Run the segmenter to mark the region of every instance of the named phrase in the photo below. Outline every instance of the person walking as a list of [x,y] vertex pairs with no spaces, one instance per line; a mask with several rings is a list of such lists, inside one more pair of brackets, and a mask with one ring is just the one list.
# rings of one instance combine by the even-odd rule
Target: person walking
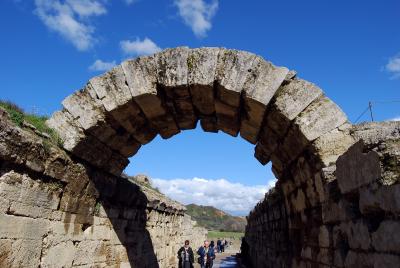
[[193,250],[192,249],[189,245],[189,240],[186,240],[183,247],[180,248],[178,252],[179,266],[179,268],[193,268],[194,258]]
[[214,248],[210,246],[208,240],[204,241],[204,246],[201,246],[198,250],[197,252],[199,256],[200,256],[198,261],[201,267],[202,268],[212,268],[213,266],[213,262],[215,258],[215,255]]
[[221,242],[220,238],[218,238],[217,243],[217,252],[220,253],[221,252],[221,248],[222,240]]
[[225,251],[225,240],[222,240],[220,246],[220,251],[223,252]]

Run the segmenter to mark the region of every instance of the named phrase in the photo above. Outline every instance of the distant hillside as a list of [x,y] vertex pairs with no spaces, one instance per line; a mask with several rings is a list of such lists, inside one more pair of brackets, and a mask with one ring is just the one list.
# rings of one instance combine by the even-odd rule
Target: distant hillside
[[230,215],[222,211],[211,206],[201,206],[193,204],[188,204],[190,205],[186,205],[187,210],[186,213],[190,215],[195,220],[196,220],[199,225],[204,227],[210,230],[229,231],[238,232],[244,232],[246,224],[246,220],[245,217],[239,217]]

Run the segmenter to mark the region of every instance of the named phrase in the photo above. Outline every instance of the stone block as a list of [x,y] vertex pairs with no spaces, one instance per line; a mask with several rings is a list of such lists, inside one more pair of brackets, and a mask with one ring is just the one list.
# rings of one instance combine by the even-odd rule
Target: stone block
[[313,151],[317,155],[324,166],[328,166],[335,163],[339,156],[346,152],[349,148],[349,147],[355,143],[353,136],[351,136],[349,132],[351,128],[351,124],[346,123],[345,124],[321,136],[315,140],[312,144]]
[[157,54],[157,60],[158,64],[157,66],[158,82],[165,92],[165,99],[167,106],[171,107],[174,112],[175,119],[180,129],[192,129],[196,127],[197,118],[195,114],[188,85],[188,63],[189,49],[186,47],[179,47],[177,48],[164,50],[163,52]]
[[394,268],[399,266],[400,262],[400,256],[396,255],[388,254],[381,254],[375,253],[377,254],[373,254],[374,264],[373,268]]
[[90,93],[91,89],[91,85],[87,85],[84,89],[78,91],[64,99],[62,102],[63,107],[68,111],[83,129],[88,130],[94,128],[105,121],[105,113],[103,105],[97,100],[92,97]]
[[241,94],[244,85],[255,60],[255,55],[247,52],[232,50],[222,50],[219,54],[216,72],[216,78],[217,86],[215,107],[216,111],[218,128],[230,135],[237,136],[240,128],[240,104]]
[[336,163],[336,175],[338,183],[340,190],[343,194],[358,190],[361,186],[369,184],[377,180],[381,177],[381,170],[380,166],[379,157],[377,153],[373,151],[369,151],[368,153],[363,153],[364,145],[361,140],[349,148],[349,149],[346,153],[339,157]]
[[77,249],[72,241],[65,241],[58,244],[52,246],[45,250],[44,250],[40,265],[42,267],[72,267],[74,260],[75,254],[77,253]]
[[327,248],[331,246],[330,236],[330,232],[327,226],[326,225],[322,225],[321,227],[320,225],[318,237],[319,245],[321,247],[325,247]]
[[92,88],[96,94],[96,96],[92,96],[98,98],[104,106],[106,111],[112,111],[116,109],[120,106],[127,104],[132,98],[130,90],[126,81],[124,71],[121,66],[117,66],[112,69],[103,75],[92,78],[89,82]]
[[398,254],[400,253],[400,222],[392,220],[386,220],[381,222],[378,228],[372,235],[372,244],[374,248],[378,251],[383,252],[390,252]]
[[140,57],[134,60],[129,60],[122,63],[122,67],[124,71],[129,88],[134,99],[146,117],[150,122],[150,124],[154,126],[163,138],[168,138],[180,132],[172,115],[168,111],[157,89],[157,55],[153,56]]
[[76,125],[73,119],[73,116],[66,111],[56,111],[45,123],[50,127],[56,130],[60,138],[62,139],[64,148],[69,151],[72,151],[75,147],[78,144],[85,138],[85,134],[84,134],[82,129]]
[[259,132],[263,121],[266,108],[272,98],[284,80],[288,72],[288,69],[283,67],[276,67],[259,56],[255,58],[252,68],[248,70],[249,73],[243,86],[245,92],[243,100],[244,100],[244,110],[242,114],[240,133],[243,138],[254,144],[257,142]]
[[15,239],[29,239],[33,240],[42,239],[45,234],[47,233],[49,221],[41,219],[33,219],[26,217],[21,217],[10,215],[0,214],[0,238]]
[[214,98],[214,83],[216,70],[220,51],[225,51],[218,48],[200,48],[196,49],[191,49],[189,53],[187,61],[188,67],[188,82],[189,88],[192,98],[193,105],[200,114],[200,117],[205,116],[211,116],[215,113]]
[[360,253],[350,250],[347,255],[345,260],[344,267],[370,267],[370,268],[374,267],[374,259],[372,255],[365,253]]
[[42,246],[42,239],[16,239],[18,240],[10,239],[0,239],[0,266],[3,267],[15,268],[26,267],[38,267],[40,263],[41,252]]
[[344,124],[347,120],[346,116],[340,108],[325,96],[322,96],[315,100],[303,111],[297,116],[289,130],[288,133],[283,142],[282,149],[288,157],[291,160],[295,159],[304,149],[307,145],[321,136]]
[[360,194],[359,205],[361,213],[365,215],[372,213],[383,211],[389,214],[400,215],[400,184],[393,185],[389,186],[374,184],[364,187],[359,190]]
[[266,121],[269,127],[275,131],[278,135],[282,136],[286,133],[291,121],[295,119],[308,105],[323,94],[321,90],[315,85],[302,79],[293,79],[287,84],[281,87],[279,91],[276,93],[274,102],[270,113],[268,113]]

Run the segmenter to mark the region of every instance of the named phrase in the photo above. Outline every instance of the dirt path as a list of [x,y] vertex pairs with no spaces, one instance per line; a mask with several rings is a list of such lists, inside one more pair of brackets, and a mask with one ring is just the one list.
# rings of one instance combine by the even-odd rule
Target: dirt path
[[[236,259],[235,254],[229,253],[217,253],[214,262],[213,268],[240,268],[238,267]],[[199,264],[195,264],[194,266],[195,268],[199,268],[200,266]]]

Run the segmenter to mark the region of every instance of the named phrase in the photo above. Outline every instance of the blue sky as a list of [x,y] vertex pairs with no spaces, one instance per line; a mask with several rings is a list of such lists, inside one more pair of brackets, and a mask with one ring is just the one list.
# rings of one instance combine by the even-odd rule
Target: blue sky
[[[60,108],[62,99],[83,86],[88,79],[103,72],[127,58],[154,52],[164,48],[185,45],[190,47],[211,46],[221,46],[251,51],[262,56],[276,64],[297,70],[299,76],[318,84],[346,113],[353,122],[368,105],[368,101],[385,101],[400,100],[400,4],[399,0],[367,1],[322,0],[294,1],[170,0],[166,1],[130,0],[4,0],[0,2],[0,58],[2,62],[0,69],[1,98],[16,102],[26,110],[48,115]],[[150,144],[142,148],[126,171],[132,174],[143,172],[162,180],[204,178],[212,185],[216,179],[224,178],[231,183],[239,183],[248,189],[258,189],[273,177],[268,168],[260,165],[253,157],[253,147],[244,141],[222,134],[205,134],[198,130],[185,132],[167,141],[157,138]],[[373,106],[375,120],[386,120],[400,117],[400,103],[377,104]],[[361,120],[369,120],[367,113]],[[221,191],[230,187],[223,184]],[[224,209],[235,211],[232,207]]]

